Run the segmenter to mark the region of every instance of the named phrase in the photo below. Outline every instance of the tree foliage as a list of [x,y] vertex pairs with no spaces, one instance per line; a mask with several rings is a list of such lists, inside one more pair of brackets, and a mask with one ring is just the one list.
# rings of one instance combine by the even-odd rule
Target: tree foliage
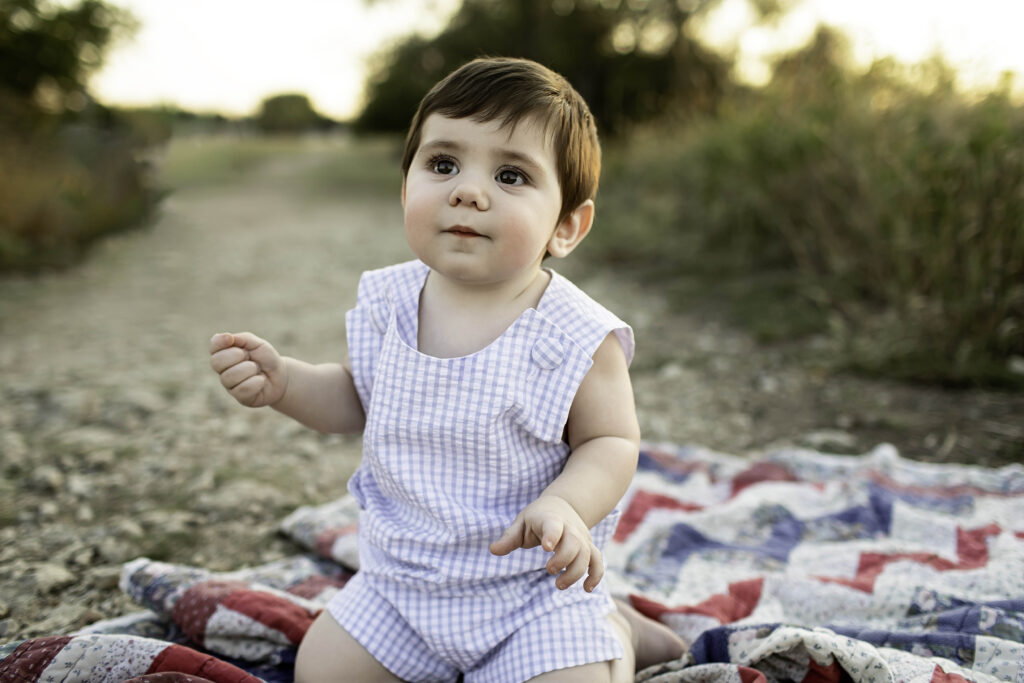
[[1,0],[0,5],[0,94],[7,108],[29,109],[50,113],[62,113],[65,109],[80,110],[88,103],[85,94],[87,76],[101,65],[105,49],[117,33],[133,29],[134,21],[129,13],[98,0],[84,0],[73,6],[57,6],[42,0]]
[[264,133],[296,133],[323,127],[331,123],[315,111],[307,95],[290,93],[272,96],[263,100],[256,116],[256,124]]
[[480,55],[534,58],[565,76],[583,94],[604,132],[619,132],[632,122],[651,118],[664,112],[671,104],[679,111],[710,110],[719,99],[727,77],[728,64],[691,40],[683,29],[688,19],[713,0],[622,2],[607,0],[465,0],[445,30],[433,39],[411,36],[381,56],[368,82],[366,104],[355,125],[362,130],[404,130],[421,98],[434,83],[459,65]]
[[714,286],[699,289],[703,298],[713,291],[736,291],[736,281],[751,283],[750,304],[737,308],[737,317],[770,339],[806,332],[831,335],[846,364],[890,376],[962,386],[978,384],[1022,388],[1024,383],[1011,364],[1024,353],[1024,154],[1024,108],[1011,95],[1010,84],[981,98],[965,96],[954,88],[954,72],[937,60],[905,68],[892,61],[877,61],[866,73],[849,67],[842,37],[822,29],[806,47],[779,60],[768,85],[723,102],[716,116],[682,130],[664,130],[631,139],[628,147],[609,149],[601,199],[601,227],[587,242],[618,262],[632,260],[665,279],[702,273]]
[[73,264],[99,236],[141,224],[159,199],[142,152],[152,140],[140,138],[131,121],[93,101],[87,94],[86,79],[102,62],[104,51],[118,33],[132,27],[131,15],[99,0],[80,0],[76,5],[50,3],[45,0],[0,0],[0,179],[0,272]]

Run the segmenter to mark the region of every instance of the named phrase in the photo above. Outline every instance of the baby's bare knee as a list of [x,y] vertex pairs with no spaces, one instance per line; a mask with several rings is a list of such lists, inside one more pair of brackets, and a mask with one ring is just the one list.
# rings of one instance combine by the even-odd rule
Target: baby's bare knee
[[342,683],[349,681],[356,683],[393,683],[399,680],[385,668],[343,628],[335,620],[328,612],[324,611],[315,620],[299,645],[295,666],[295,683]]

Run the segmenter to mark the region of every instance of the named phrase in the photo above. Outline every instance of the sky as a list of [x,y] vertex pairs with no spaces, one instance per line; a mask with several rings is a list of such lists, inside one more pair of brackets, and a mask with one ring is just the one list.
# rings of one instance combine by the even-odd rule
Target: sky
[[[442,29],[459,0],[294,0],[274,4],[249,0],[111,0],[115,4],[132,11],[141,24],[135,36],[113,45],[101,70],[92,76],[91,89],[102,102],[115,105],[175,104],[194,111],[216,111],[230,115],[251,115],[267,95],[298,91],[309,95],[318,112],[344,120],[359,112],[368,59],[394,41],[416,30],[428,36]],[[743,0],[726,0],[700,25],[700,34],[707,43],[734,51],[739,59],[742,78],[755,83],[766,78],[765,57],[805,43],[820,21],[839,27],[852,39],[855,57],[863,64],[886,54],[912,64],[941,51],[963,74],[963,83],[970,88],[995,84],[1002,70],[1019,72],[1017,87],[1024,87],[1024,53],[1015,35],[1024,24],[1024,0],[973,0],[968,6],[961,0],[805,0],[775,28],[751,28],[752,19]]]
[[172,103],[194,111],[216,111],[237,116],[254,113],[265,96],[296,92],[308,94],[319,113],[345,119],[358,112],[368,58],[393,41],[416,30],[429,34],[441,31],[455,1],[451,0],[292,0],[274,3],[249,0],[109,0],[112,4],[130,10],[141,25],[133,37],[113,44],[101,69],[90,79],[90,88],[100,101],[109,104],[138,105]]

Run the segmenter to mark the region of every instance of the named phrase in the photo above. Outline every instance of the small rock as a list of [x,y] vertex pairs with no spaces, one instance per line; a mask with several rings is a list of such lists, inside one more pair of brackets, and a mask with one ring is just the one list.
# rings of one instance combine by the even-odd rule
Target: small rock
[[275,430],[275,437],[282,440],[291,438],[302,435],[307,434],[309,430],[298,422],[292,421],[282,422]]
[[187,491],[193,494],[209,491],[215,488],[216,484],[215,474],[212,469],[206,469],[201,471],[199,475],[187,486]]
[[77,508],[75,518],[80,523],[86,524],[95,521],[95,515],[93,509],[87,504],[83,504]]
[[225,426],[224,431],[225,436],[231,440],[236,441],[247,440],[250,436],[252,431],[251,427],[247,421],[242,419],[230,419]]
[[163,396],[155,391],[139,387],[126,390],[118,397],[127,405],[146,417],[163,411],[166,407],[167,403]]
[[7,618],[0,620],[0,639],[7,640],[10,636],[12,634],[18,631],[20,624],[15,620],[11,618]]
[[85,458],[86,464],[92,468],[99,470],[108,470],[116,461],[116,456],[113,449],[102,449],[88,453]]
[[64,414],[74,422],[80,424],[84,424],[95,421],[99,414],[102,403],[97,395],[92,391],[76,391],[66,390],[52,395],[53,402],[60,410]]
[[723,356],[714,356],[710,362],[710,366],[714,372],[722,374],[730,372],[734,366],[734,364],[731,359]]
[[135,554],[131,546],[126,542],[111,536],[107,536],[100,540],[96,547],[100,557],[102,559],[108,563],[115,564],[123,563],[129,559]]
[[115,589],[118,585],[122,569],[120,565],[101,565],[89,569],[86,574],[86,581],[97,588],[103,590]]
[[659,369],[658,374],[659,378],[664,379],[677,379],[685,374],[685,370],[681,364],[675,362],[671,362],[664,365]]
[[119,533],[132,539],[141,539],[145,534],[145,532],[140,524],[134,520],[125,518],[127,519],[121,519],[117,524],[117,529]]
[[54,500],[47,500],[40,503],[37,509],[37,513],[40,518],[50,520],[56,518],[60,512],[60,507]]
[[96,549],[90,546],[86,546],[76,551],[70,558],[75,565],[83,567],[88,567],[95,561],[97,553]]
[[86,608],[80,605],[65,603],[61,603],[56,607],[41,621],[30,625],[27,630],[32,636],[41,636],[56,633],[62,633],[85,625],[85,618]]
[[94,487],[90,478],[76,474],[67,476],[66,487],[67,492],[76,497],[82,499],[88,499],[94,497]]
[[776,377],[769,375],[761,375],[756,378],[755,383],[756,389],[761,392],[771,394],[777,394],[780,388],[780,382]]
[[215,490],[201,494],[197,499],[195,508],[199,510],[218,512],[261,511],[294,503],[292,498],[280,490],[268,484],[250,480],[236,480],[227,483]]
[[804,434],[798,440],[801,445],[819,451],[835,453],[853,453],[856,449],[856,438],[850,433],[839,430],[819,430]]
[[6,465],[24,466],[28,460],[29,452],[29,448],[25,439],[21,433],[13,431],[4,431],[0,436],[0,460]]
[[44,595],[54,593],[75,583],[76,579],[74,575],[64,567],[59,565],[48,563],[36,565],[34,572],[35,586],[37,594]]
[[320,445],[315,441],[307,439],[298,442],[295,444],[294,449],[295,453],[301,457],[308,459],[312,459],[318,457],[322,451]]
[[100,451],[112,451],[125,439],[122,435],[104,428],[92,426],[87,426],[73,429],[61,435],[58,440],[59,445],[66,450],[79,455],[86,455]]
[[64,488],[65,477],[63,473],[55,467],[48,465],[43,465],[34,469],[29,478],[29,482],[34,488],[48,492],[55,493]]
[[1009,359],[1008,366],[1009,373],[1020,375],[1024,375],[1024,357],[1020,356],[1013,356]]

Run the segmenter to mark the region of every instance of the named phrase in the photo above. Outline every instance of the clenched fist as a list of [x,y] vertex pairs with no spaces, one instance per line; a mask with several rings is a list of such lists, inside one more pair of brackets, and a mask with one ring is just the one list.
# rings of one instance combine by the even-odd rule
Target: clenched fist
[[210,340],[211,366],[219,375],[221,383],[238,402],[249,407],[272,406],[284,396],[288,383],[288,370],[283,358],[270,343],[248,332],[238,334],[222,333],[215,334]]

